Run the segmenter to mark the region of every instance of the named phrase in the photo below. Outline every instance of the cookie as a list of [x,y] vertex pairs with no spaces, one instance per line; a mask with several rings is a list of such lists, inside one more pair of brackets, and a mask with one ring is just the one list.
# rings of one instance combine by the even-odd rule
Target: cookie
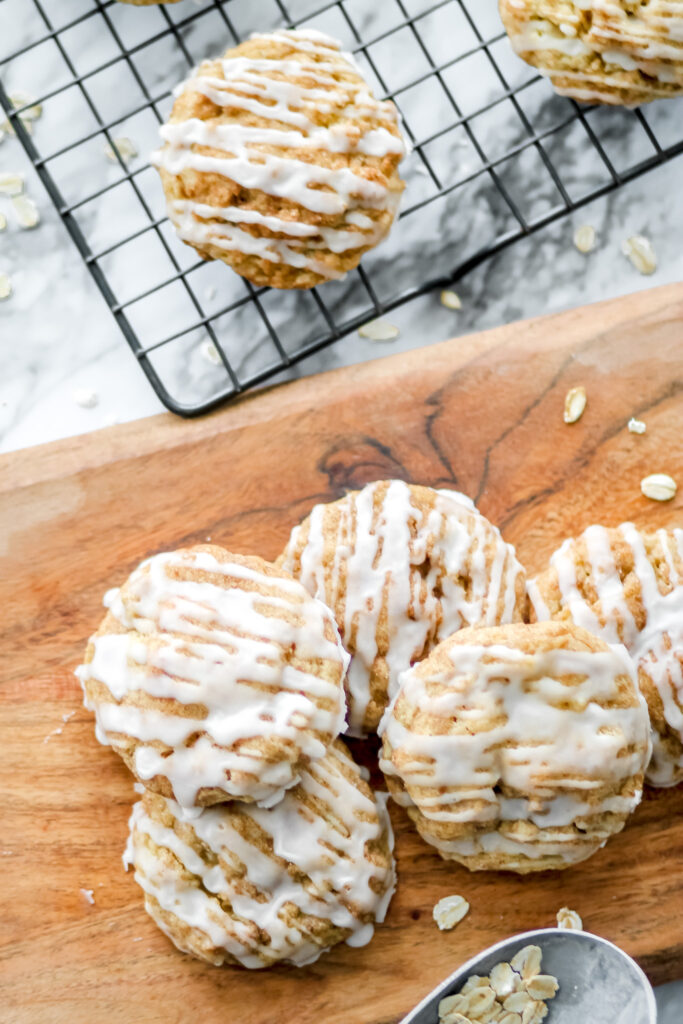
[[135,570],[123,587],[106,595],[108,613],[89,643],[84,664],[76,671],[84,690],[86,707],[95,712],[98,740],[113,747],[142,784],[192,809],[233,798],[267,805],[281,798],[285,790],[294,784],[309,761],[321,758],[330,742],[344,729],[345,708],[343,682],[348,661],[331,613],[296,581],[259,558],[232,555],[218,546],[199,546],[151,557]]
[[522,621],[526,607],[524,570],[515,557],[514,550],[462,494],[393,481],[378,481],[333,503],[315,506],[309,517],[293,530],[288,543],[277,564],[298,579],[334,612],[344,645],[352,657],[347,678],[350,732],[353,736],[375,731],[388,700],[396,688],[399,673],[426,656],[433,646],[462,627]]
[[530,0],[499,0],[499,8],[504,25],[516,53],[548,78],[557,92],[583,102],[625,105],[629,107],[661,98],[683,94],[683,4],[678,0]]
[[406,150],[393,103],[376,101],[351,55],[343,52],[335,40],[312,29],[257,34],[226,53],[223,58],[205,62],[179,87],[169,122],[160,129],[163,146],[151,159],[159,169],[167,201],[168,215],[180,238],[206,259],[221,259],[254,284],[285,288],[307,288],[344,275],[387,234],[394,219],[404,185],[396,169]]
[[623,642],[636,664],[640,688],[647,700],[653,731],[653,756],[647,772],[647,782],[657,786],[669,786],[683,781],[683,530],[640,531],[633,524],[626,523],[613,530],[593,525],[576,539],[567,540],[552,556],[548,568],[529,584],[532,617],[538,620],[552,619],[577,623],[609,642]]
[[394,799],[405,808],[424,839],[435,847],[444,859],[455,860],[472,870],[493,869],[524,873],[567,867],[587,858],[622,828],[641,798],[645,766],[650,755],[649,725],[646,705],[637,687],[633,665],[623,648],[614,648],[576,625],[551,622],[463,630],[443,642],[423,661],[401,676],[400,688],[380,727],[383,743],[380,764]]
[[371,941],[375,923],[382,922],[395,887],[392,832],[383,797],[376,798],[344,745],[338,740],[322,759],[311,764],[275,807],[268,809],[235,802],[205,809],[198,816],[189,816],[175,801],[147,791],[133,809],[124,864],[134,866],[136,880],[145,892],[145,910],[178,948],[212,964],[236,964],[255,969],[281,962],[304,966],[341,941],[359,947]]

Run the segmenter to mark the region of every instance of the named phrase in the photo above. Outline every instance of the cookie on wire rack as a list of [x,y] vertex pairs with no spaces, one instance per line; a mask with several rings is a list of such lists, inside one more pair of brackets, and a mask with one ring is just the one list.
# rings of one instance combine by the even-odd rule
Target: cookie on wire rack
[[637,687],[633,665],[624,648],[612,647],[580,627],[554,622],[463,630],[443,642],[423,661],[401,676],[399,691],[379,726],[383,742],[380,763],[393,798],[406,809],[422,837],[447,858],[474,870],[507,870],[521,873],[566,868],[589,857],[622,827],[641,799],[644,773],[651,751],[647,706]]
[[525,575],[513,548],[463,494],[394,481],[377,481],[333,503],[317,505],[303,522],[295,527],[277,564],[296,578],[333,611],[345,647],[352,657],[346,682],[350,733],[357,736],[375,731],[385,707],[396,688],[399,673],[426,655],[436,643],[463,627],[522,621],[526,610]]
[[107,594],[108,613],[89,643],[83,665],[76,671],[84,690],[86,706],[95,712],[97,737],[114,748],[142,784],[192,809],[236,798],[268,805],[279,800],[309,762],[324,756],[327,746],[344,730],[345,705],[343,681],[348,661],[330,611],[308,594],[302,585],[260,558],[233,555],[216,545],[204,545],[154,556],[141,564],[122,587]]
[[677,96],[683,94],[683,4],[678,0],[530,0],[498,0],[501,17],[515,52],[549,79],[557,92],[582,102],[621,105],[631,107],[657,99]]
[[281,962],[304,966],[341,941],[351,946],[363,946],[371,940],[375,924],[383,920],[395,887],[392,833],[384,796],[375,796],[343,743],[336,741],[324,756],[303,772],[299,782],[270,810],[236,802],[205,809],[199,816],[188,816],[174,801],[147,791],[133,809],[124,864],[134,866],[136,880],[144,891],[146,911],[179,949],[213,964],[236,964],[257,969]]
[[577,538],[568,540],[552,555],[547,569],[528,584],[533,619],[575,622],[611,643],[624,643],[636,664],[639,686],[647,701],[653,732],[653,756],[647,771],[647,781],[653,786],[671,786],[683,781],[683,529],[640,530],[629,522],[612,529],[591,525]]
[[393,102],[375,100],[351,54],[343,53],[338,42],[317,30],[303,30],[256,34],[215,61],[205,61],[176,91],[176,99],[168,123],[161,127],[162,147],[152,158],[161,175],[169,217],[179,237],[206,259],[221,259],[255,284],[284,288],[307,288],[344,275],[358,264],[363,254],[381,242],[393,223],[404,186],[397,168],[406,151]]

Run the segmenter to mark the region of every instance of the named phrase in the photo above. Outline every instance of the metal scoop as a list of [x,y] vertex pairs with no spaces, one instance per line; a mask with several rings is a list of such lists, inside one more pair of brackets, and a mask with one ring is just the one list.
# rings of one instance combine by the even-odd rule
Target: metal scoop
[[607,940],[587,932],[552,928],[526,932],[492,946],[463,965],[431,993],[403,1020],[400,1024],[438,1024],[438,1006],[441,999],[459,991],[470,975],[488,975],[495,965],[502,961],[508,961],[526,945],[533,944],[541,948],[543,957],[541,971],[557,978],[560,988],[553,1000],[548,1002],[549,1013],[544,1024],[656,1024],[657,1016],[654,992],[645,974],[632,958]]

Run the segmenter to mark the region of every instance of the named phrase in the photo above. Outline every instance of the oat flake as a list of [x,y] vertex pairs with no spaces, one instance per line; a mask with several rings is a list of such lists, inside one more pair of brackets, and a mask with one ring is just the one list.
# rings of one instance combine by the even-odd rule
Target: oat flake
[[591,225],[585,224],[578,227],[575,232],[573,239],[576,249],[581,253],[586,254],[590,252],[594,249],[596,240],[596,233],[595,228]]
[[669,474],[657,473],[646,477],[641,480],[641,491],[644,496],[652,500],[661,501],[667,501],[672,499],[676,495],[677,489],[677,484]]
[[38,225],[40,221],[40,215],[37,207],[34,201],[28,197],[23,195],[18,195],[12,199],[12,202],[17,220],[20,226],[25,229],[31,229]]
[[556,917],[558,927],[562,929],[571,930],[583,930],[583,923],[579,914],[575,911],[567,907],[562,907],[557,913]]
[[18,196],[23,192],[24,186],[24,179],[22,174],[13,172],[0,174],[0,193],[12,197]]
[[630,261],[635,268],[643,275],[651,275],[657,270],[657,261],[655,253],[650,240],[644,236],[640,235],[635,235],[623,241],[621,246],[622,252]]
[[89,409],[94,408],[98,405],[99,399],[97,392],[91,389],[83,388],[79,388],[73,391],[73,399],[76,404],[83,408]]
[[135,145],[129,137],[119,137],[112,140],[112,143],[107,143],[104,148],[105,155],[111,162],[118,163],[117,154],[126,165],[139,154]]
[[578,421],[583,414],[586,407],[587,401],[586,389],[582,386],[572,388],[568,391],[565,397],[564,414],[564,422],[567,424],[572,424]]
[[222,360],[220,354],[214,342],[207,340],[200,345],[200,350],[201,354],[206,360],[214,365],[222,365]]
[[400,333],[399,329],[385,321],[377,319],[368,322],[359,329],[358,334],[362,338],[374,341],[391,341],[398,337]]
[[629,432],[637,434],[644,434],[647,428],[645,423],[635,418],[631,418],[628,423],[628,428]]
[[0,301],[8,299],[12,293],[12,285],[9,277],[5,272],[0,272]]
[[445,897],[438,901],[433,910],[433,917],[440,930],[449,930],[455,927],[466,915],[470,908],[470,904],[461,896],[455,895]]
[[463,307],[460,298],[457,293],[451,290],[445,290],[441,292],[440,300],[442,305],[447,308],[453,310],[459,310]]

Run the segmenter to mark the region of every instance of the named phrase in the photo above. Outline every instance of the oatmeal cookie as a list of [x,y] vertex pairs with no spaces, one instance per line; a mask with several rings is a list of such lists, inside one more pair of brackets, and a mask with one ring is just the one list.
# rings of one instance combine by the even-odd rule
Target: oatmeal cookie
[[207,808],[197,816],[188,815],[175,801],[147,791],[133,809],[124,864],[134,866],[136,880],[144,891],[146,911],[178,948],[212,964],[236,964],[257,969],[281,962],[304,966],[341,941],[356,947],[369,943],[376,923],[382,922],[395,887],[392,834],[384,797],[374,795],[345,746],[337,740],[324,757],[303,771],[299,783],[274,807],[267,809],[236,802]]
[[162,147],[151,160],[159,168],[170,218],[180,238],[206,259],[221,259],[255,284],[284,288],[307,288],[344,275],[358,264],[363,254],[380,242],[393,223],[404,186],[396,170],[406,150],[393,103],[375,100],[352,57],[333,39],[315,30],[302,30],[256,34],[215,61],[205,61],[180,88],[168,123],[161,128]]
[[433,646],[462,627],[522,621],[526,609],[525,574],[512,547],[504,542],[498,530],[461,494],[393,481],[378,481],[333,503],[315,507],[308,518],[295,528],[277,564],[301,581],[308,590],[333,610],[345,647],[352,656],[347,680],[350,732],[357,735],[375,731],[401,671],[425,657]]
[[521,0],[499,0],[500,13],[513,47],[517,54],[548,78],[558,93],[589,103],[619,104],[630,107],[656,99],[680,95],[683,91],[683,2],[678,0]]
[[609,642],[624,644],[636,663],[640,688],[647,701],[653,732],[653,756],[647,772],[647,781],[654,786],[668,786],[683,781],[683,529],[642,531],[629,522],[612,530],[593,524],[577,538],[568,540],[552,555],[548,568],[528,585],[533,619],[575,622]]
[[77,670],[88,708],[95,712],[98,740],[112,746],[145,787],[173,798],[186,807],[205,806],[233,798],[270,805],[297,781],[306,763],[319,758],[344,727],[345,704],[343,682],[348,660],[331,613],[296,581],[259,558],[233,555],[219,547],[206,545],[157,555],[142,563],[121,588],[106,595],[107,615],[88,645],[84,664]]
[[460,862],[471,870],[494,869],[525,873],[569,866],[589,857],[622,827],[641,798],[645,766],[650,755],[649,725],[646,704],[636,685],[634,666],[623,648],[612,647],[574,624],[550,622],[463,630],[443,642],[427,658],[401,676],[399,691],[379,728],[384,742],[380,762],[393,797],[406,809],[424,839],[437,848],[442,857]]

